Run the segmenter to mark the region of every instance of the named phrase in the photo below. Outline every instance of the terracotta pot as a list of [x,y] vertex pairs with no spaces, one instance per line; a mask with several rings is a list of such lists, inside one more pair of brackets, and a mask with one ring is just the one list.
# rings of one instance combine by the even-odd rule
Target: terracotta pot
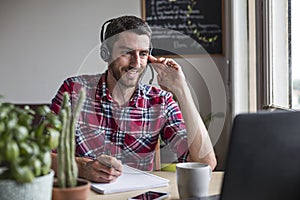
[[77,185],[76,187],[68,188],[61,188],[57,187],[57,180],[54,181],[54,185],[52,191],[52,200],[66,200],[70,199],[75,200],[87,200],[90,192],[91,183],[88,181],[87,180],[78,178],[77,181]]

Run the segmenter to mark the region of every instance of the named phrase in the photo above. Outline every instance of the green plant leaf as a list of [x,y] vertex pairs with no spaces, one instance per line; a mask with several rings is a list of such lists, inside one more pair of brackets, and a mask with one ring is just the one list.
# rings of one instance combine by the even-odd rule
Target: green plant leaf
[[13,161],[18,158],[19,154],[20,154],[19,149],[19,147],[15,141],[10,141],[10,142],[6,144],[5,157],[5,159],[9,161]]
[[39,159],[42,161],[42,165],[41,170],[43,175],[48,174],[50,170],[51,166],[51,153],[48,151],[44,152],[43,152],[39,155]]
[[42,173],[42,162],[38,159],[35,158],[33,161],[32,165],[33,167],[34,175],[36,176],[40,176]]
[[29,135],[28,130],[26,127],[17,125],[17,127],[16,125],[13,129],[14,135],[18,142],[19,140],[20,142],[25,140],[28,136]]
[[25,167],[18,166],[20,167],[17,167],[14,173],[14,177],[17,182],[23,183],[28,182],[32,182],[34,178],[34,174],[33,173],[29,168],[30,167],[24,166]]
[[28,143],[24,142],[20,144],[20,151],[22,155],[28,156],[33,155],[33,149]]
[[48,135],[46,142],[47,140],[47,146],[51,147],[49,148],[52,149],[53,149],[57,147],[58,146],[58,142],[59,136],[60,134],[58,130],[51,128],[47,128],[48,132],[48,133],[47,137]]

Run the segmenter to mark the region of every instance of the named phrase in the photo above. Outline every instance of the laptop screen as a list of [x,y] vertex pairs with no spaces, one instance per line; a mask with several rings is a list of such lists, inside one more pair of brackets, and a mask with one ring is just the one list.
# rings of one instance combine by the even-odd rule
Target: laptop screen
[[224,179],[221,194],[221,200],[274,200],[278,199],[282,200],[289,199],[287,200],[300,199],[300,112],[263,112],[248,114],[241,114],[235,117],[233,124],[225,170]]

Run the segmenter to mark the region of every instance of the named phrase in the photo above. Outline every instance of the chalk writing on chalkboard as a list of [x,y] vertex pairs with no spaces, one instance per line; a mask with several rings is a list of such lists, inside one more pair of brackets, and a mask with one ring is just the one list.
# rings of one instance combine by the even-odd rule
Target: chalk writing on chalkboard
[[185,55],[202,54],[205,52],[212,54],[223,54],[223,30],[222,17],[223,11],[222,0],[142,0],[143,12],[143,17],[151,27],[153,31],[152,38],[152,43],[154,48],[153,53],[155,55],[170,55],[175,54]]

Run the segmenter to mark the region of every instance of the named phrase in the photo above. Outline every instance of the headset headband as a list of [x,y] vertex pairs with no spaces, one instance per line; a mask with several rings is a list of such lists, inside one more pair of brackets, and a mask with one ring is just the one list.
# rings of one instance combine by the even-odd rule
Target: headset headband
[[101,42],[103,42],[105,38],[104,39],[104,35],[105,25],[112,22],[114,19],[115,21],[114,17],[113,19],[108,20],[105,22],[104,23],[102,26],[100,34],[100,38]]

